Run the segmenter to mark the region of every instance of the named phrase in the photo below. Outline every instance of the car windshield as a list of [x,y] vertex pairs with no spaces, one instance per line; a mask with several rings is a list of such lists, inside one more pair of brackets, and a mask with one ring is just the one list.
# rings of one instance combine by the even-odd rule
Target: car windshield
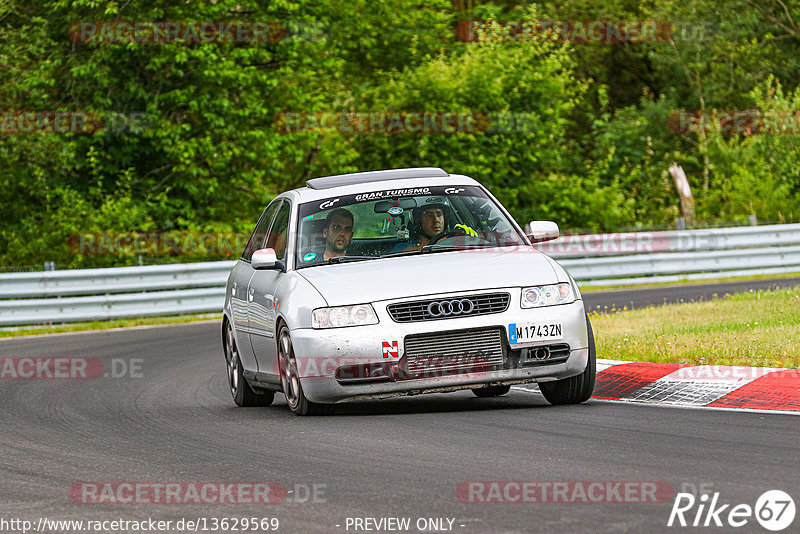
[[514,225],[482,188],[475,186],[438,186],[409,189],[380,191],[335,197],[302,204],[299,209],[299,238],[297,242],[297,269],[327,263],[370,260],[391,255],[406,255],[455,250],[521,245],[526,242]]

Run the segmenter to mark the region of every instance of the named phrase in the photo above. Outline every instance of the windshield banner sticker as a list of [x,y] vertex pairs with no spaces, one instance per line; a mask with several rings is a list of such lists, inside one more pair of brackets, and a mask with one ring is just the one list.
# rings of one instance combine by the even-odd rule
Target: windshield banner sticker
[[413,189],[403,189],[383,191],[374,192],[357,195],[355,197],[355,202],[360,202],[398,196],[402,196],[425,195],[430,194],[430,188],[415,188]]

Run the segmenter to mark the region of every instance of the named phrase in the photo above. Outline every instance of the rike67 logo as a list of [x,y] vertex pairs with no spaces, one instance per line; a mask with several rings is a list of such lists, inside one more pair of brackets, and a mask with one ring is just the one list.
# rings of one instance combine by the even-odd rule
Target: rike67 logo
[[754,518],[763,528],[772,531],[782,531],[793,523],[796,512],[795,504],[791,496],[780,490],[769,490],[762,494],[756,502],[754,507],[743,503],[734,505],[720,501],[720,492],[715,492],[710,496],[706,493],[697,498],[691,493],[677,493],[668,521],[667,526],[695,527],[724,526],[736,528],[746,525]]

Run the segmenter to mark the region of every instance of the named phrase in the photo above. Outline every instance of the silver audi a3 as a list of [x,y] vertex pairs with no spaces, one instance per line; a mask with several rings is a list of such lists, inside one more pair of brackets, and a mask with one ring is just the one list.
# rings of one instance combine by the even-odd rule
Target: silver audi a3
[[511,385],[536,382],[550,404],[567,404],[585,402],[594,390],[596,353],[591,327],[575,280],[557,263],[532,245],[558,237],[558,225],[547,221],[532,221],[527,236],[506,210],[478,181],[437,168],[412,168],[313,178],[303,187],[280,194],[266,207],[228,280],[222,325],[222,337],[231,393],[237,406],[270,405],[276,392],[284,393],[290,409],[298,415],[322,414],[336,402],[471,389],[478,398],[507,394]]

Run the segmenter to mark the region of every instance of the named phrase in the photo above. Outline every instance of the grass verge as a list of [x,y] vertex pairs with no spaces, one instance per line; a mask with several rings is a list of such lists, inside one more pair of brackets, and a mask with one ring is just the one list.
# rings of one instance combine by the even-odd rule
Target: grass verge
[[605,315],[594,313],[590,315],[596,338],[598,357],[610,359],[691,364],[730,365],[799,368],[800,362],[800,285],[790,289],[738,293],[703,302],[659,306]]
[[50,325],[40,325],[8,328],[0,329],[0,338],[16,337],[34,335],[104,329],[167,324],[177,324],[198,321],[219,319],[223,318],[221,313],[186,315],[162,317],[148,317],[73,323]]

